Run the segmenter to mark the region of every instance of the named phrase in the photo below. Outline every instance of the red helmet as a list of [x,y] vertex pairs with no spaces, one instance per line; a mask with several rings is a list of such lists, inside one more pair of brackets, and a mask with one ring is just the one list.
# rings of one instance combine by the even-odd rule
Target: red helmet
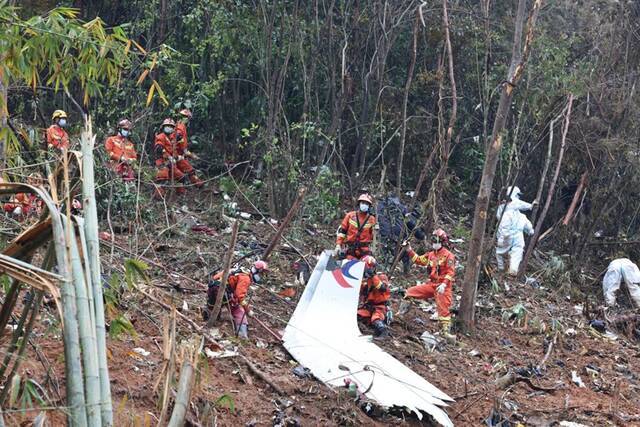
[[129,130],[132,128],[132,124],[129,120],[125,118],[126,119],[121,119],[118,123],[118,128],[121,129],[125,129]]
[[257,270],[258,272],[265,271],[269,271],[268,265],[267,262],[266,262],[262,260],[258,260],[253,265],[256,271]]
[[444,230],[440,228],[437,228],[432,234],[432,240],[437,243],[441,243],[444,245],[448,245],[449,241],[448,236]]
[[372,256],[370,255],[366,255],[360,260],[365,263],[365,268],[372,269],[373,269],[376,267],[377,263],[376,259]]
[[179,114],[190,119],[192,118],[192,112],[188,109],[186,108],[179,111]]
[[174,120],[170,118],[163,119],[162,126],[168,126],[175,127],[175,125],[176,125]]
[[369,205],[373,205],[373,200],[369,194],[364,193],[359,196],[357,200],[359,202],[365,202],[369,204]]

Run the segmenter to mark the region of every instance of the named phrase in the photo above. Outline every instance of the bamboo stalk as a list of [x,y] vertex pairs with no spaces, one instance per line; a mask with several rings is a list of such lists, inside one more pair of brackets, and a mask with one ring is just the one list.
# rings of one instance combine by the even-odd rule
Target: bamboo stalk
[[189,358],[185,358],[182,365],[175,402],[174,409],[168,424],[166,425],[169,427],[181,427],[185,424],[185,419],[189,406],[191,391],[193,384],[193,380],[194,366],[192,362]]
[[88,250],[84,228],[85,221],[82,217],[74,216],[74,220],[78,226],[77,229],[80,240],[80,254],[81,254],[86,288],[89,304],[92,331],[95,330],[95,308],[93,296],[92,283],[89,258],[88,257]]
[[74,280],[76,298],[77,314],[80,336],[80,342],[82,350],[82,358],[84,370],[84,376],[86,388],[85,393],[87,408],[87,413],[88,425],[93,426],[101,426],[100,402],[100,380],[98,367],[95,331],[92,326],[89,302],[84,272],[73,227],[69,231],[70,239],[72,272]]
[[101,280],[101,272],[98,231],[98,220],[95,193],[93,148],[95,144],[95,137],[92,133],[92,125],[90,116],[85,116],[85,127],[81,136],[82,164],[83,175],[82,181],[83,206],[85,219],[84,230],[88,249],[89,267],[91,274],[91,282],[95,312],[95,319],[96,341],[100,381],[100,391],[102,426],[108,427],[113,425],[113,414],[106,348],[106,333],[104,311],[103,292]]

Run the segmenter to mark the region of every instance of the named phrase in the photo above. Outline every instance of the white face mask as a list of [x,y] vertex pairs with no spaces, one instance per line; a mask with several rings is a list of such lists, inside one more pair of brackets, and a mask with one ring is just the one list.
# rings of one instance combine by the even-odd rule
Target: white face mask
[[67,120],[63,118],[60,118],[58,122],[58,126],[62,128],[66,127],[67,123]]
[[433,243],[432,246],[433,250],[437,251],[441,249],[442,245],[441,243]]
[[360,203],[359,205],[359,209],[361,212],[365,212],[365,213],[369,211],[369,205],[365,203]]
[[120,132],[121,135],[126,138],[127,137],[130,135],[130,131],[125,129],[121,129]]
[[164,133],[169,134],[173,133],[174,129],[173,127],[169,126],[165,126],[163,129]]

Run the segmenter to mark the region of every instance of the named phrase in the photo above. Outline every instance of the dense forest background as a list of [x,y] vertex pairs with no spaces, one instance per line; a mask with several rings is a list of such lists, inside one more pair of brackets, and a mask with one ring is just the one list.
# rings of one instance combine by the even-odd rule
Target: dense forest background
[[[117,85],[101,87],[87,105],[102,138],[111,132],[118,118],[130,117],[135,125],[135,140],[148,151],[161,120],[185,106],[195,113],[190,129],[195,150],[203,159],[197,166],[212,177],[234,162],[250,161],[243,166],[254,200],[274,215],[284,216],[302,182],[314,185],[305,208],[313,216],[310,206],[323,212],[312,219],[334,220],[340,194],[350,197],[363,188],[379,194],[414,192],[430,223],[440,223],[443,212],[453,212],[457,221],[470,220],[501,87],[506,77],[511,54],[517,1],[447,1],[451,57],[448,53],[441,1],[169,1],[95,1],[22,1],[18,12],[26,18],[58,6],[76,7],[85,22],[99,16],[109,26],[120,25],[149,55],[144,60],[156,62],[151,72],[169,103],[157,97],[147,106],[150,79],[137,83],[148,62],[130,66]],[[590,254],[605,262],[616,250],[633,251],[640,224],[638,217],[640,102],[637,89],[640,54],[640,6],[637,2],[597,0],[571,1],[546,1],[540,12],[530,57],[522,80],[518,83],[507,119],[491,205],[492,212],[508,185],[517,184],[528,201],[538,198],[544,204],[557,161],[562,157],[558,182],[542,230],[556,226],[541,244],[586,263]],[[12,84],[8,88],[10,123],[17,129],[45,128],[52,109],[75,110],[68,96],[43,84],[35,89]],[[574,98],[564,155],[560,157],[563,116],[570,93]],[[572,221],[560,226],[581,181],[585,184]],[[6,156],[11,167],[30,162],[26,156]],[[38,148],[40,133],[32,131],[26,143]],[[603,244],[602,239],[625,240],[621,246]],[[79,114],[71,122],[81,125]],[[550,130],[556,133],[550,144]]]

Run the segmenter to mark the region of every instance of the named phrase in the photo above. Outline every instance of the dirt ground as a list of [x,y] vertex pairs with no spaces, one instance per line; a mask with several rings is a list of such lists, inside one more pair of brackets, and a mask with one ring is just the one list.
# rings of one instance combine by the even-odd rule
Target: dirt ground
[[[615,337],[602,335],[590,327],[582,309],[583,302],[563,295],[551,283],[520,284],[497,277],[501,290],[495,293],[481,283],[477,308],[477,331],[472,337],[458,333],[456,344],[442,342],[430,353],[419,338],[423,332],[437,333],[437,322],[430,320],[434,305],[416,304],[391,326],[392,336],[378,345],[455,399],[447,411],[455,425],[483,425],[493,413],[492,425],[552,426],[566,420],[593,426],[628,426],[640,425],[640,347],[618,330]],[[297,364],[273,336],[250,319],[250,340],[244,343],[234,338],[226,311],[214,330],[215,340],[245,357],[284,393],[280,394],[254,373],[240,355],[222,358],[201,357],[188,419],[190,426],[280,425],[430,425],[428,420],[419,421],[414,415],[398,412],[368,416],[344,389],[330,389],[313,378],[299,378],[291,372]],[[140,254],[162,266],[150,265],[150,283],[138,285],[169,304],[173,303],[183,315],[202,325],[200,308],[204,303],[207,272],[221,262],[230,235],[211,222],[205,202],[200,213],[196,207],[183,216],[211,226],[209,233],[192,231],[188,221],[168,230],[161,224],[147,224],[145,233],[115,235],[116,248],[103,241],[104,276],[121,271],[125,258],[132,257],[120,248]],[[132,289],[121,298],[117,313],[128,317],[135,329],[135,335],[122,334],[116,339],[108,339],[110,371],[116,426],[156,426],[160,412],[160,396],[164,380],[163,335],[169,312]],[[41,357],[29,348],[19,374],[34,379],[46,390],[48,407],[62,406],[64,394],[64,365],[62,341],[52,307],[45,308],[31,338]],[[293,262],[301,257],[287,245],[277,250],[270,261],[273,270],[263,286],[251,288],[251,300],[257,318],[276,331],[283,330],[304,288],[294,285]],[[315,230],[316,236],[303,231],[312,227],[298,219],[287,234],[290,242],[308,258],[332,241],[333,226]],[[267,243],[274,232],[267,223],[249,220],[243,225],[236,248],[236,258]],[[408,276],[391,275],[393,286],[409,286],[425,275],[424,271],[414,266]],[[4,414],[7,425],[27,425],[40,410]],[[177,318],[177,348],[194,333],[187,323]],[[496,387],[495,379],[515,371],[520,381],[505,387]],[[64,424],[64,410],[46,410],[50,425]],[[459,262],[464,262],[462,244],[457,253]],[[583,387],[572,381],[572,374],[581,378]],[[361,325],[362,333],[371,334],[369,326]],[[509,315],[521,303],[520,315]],[[399,297],[393,296],[393,309],[397,309]],[[279,296],[285,290],[294,297]],[[207,343],[211,351],[221,350]],[[177,368],[181,358],[176,350]]]

